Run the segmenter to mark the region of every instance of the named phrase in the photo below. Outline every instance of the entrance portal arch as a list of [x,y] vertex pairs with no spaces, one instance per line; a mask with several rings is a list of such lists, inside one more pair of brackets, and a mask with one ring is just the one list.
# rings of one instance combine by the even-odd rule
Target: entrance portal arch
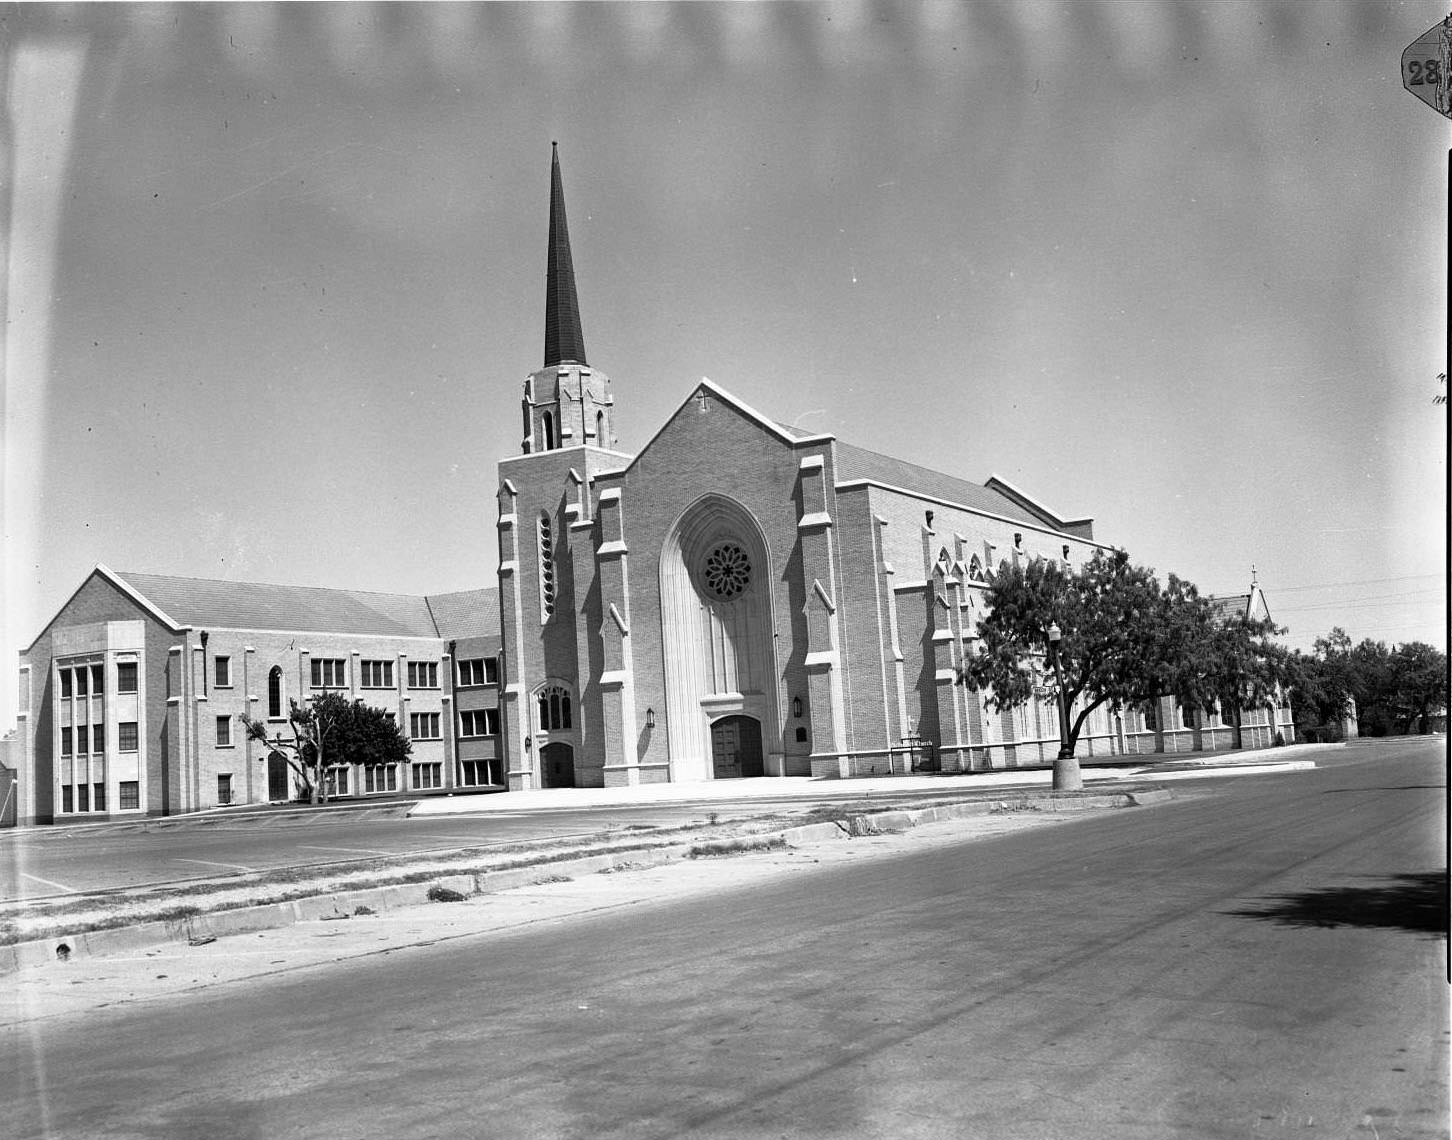
[[661,629],[666,688],[668,741],[672,780],[711,779],[716,771],[713,723],[738,717],[753,723],[750,735],[764,770],[767,756],[774,757],[773,771],[780,771],[781,751],[773,622],[773,564],[763,530],[751,512],[741,503],[717,492],[697,498],[677,519],[664,537],[660,565]]

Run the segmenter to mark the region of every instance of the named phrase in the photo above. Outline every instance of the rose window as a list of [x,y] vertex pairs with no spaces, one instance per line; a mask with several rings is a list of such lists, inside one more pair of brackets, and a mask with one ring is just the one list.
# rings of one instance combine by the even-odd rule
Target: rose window
[[718,545],[706,557],[703,570],[703,580],[708,591],[716,597],[725,600],[733,599],[745,591],[750,584],[751,566],[747,554],[738,544],[728,542]]

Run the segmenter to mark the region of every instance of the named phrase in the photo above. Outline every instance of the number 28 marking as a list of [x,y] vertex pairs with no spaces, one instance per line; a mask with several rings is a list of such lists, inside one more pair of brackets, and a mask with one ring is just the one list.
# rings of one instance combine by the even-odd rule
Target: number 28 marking
[[1442,79],[1440,61],[1435,59],[1430,59],[1423,61],[1413,60],[1408,62],[1409,86],[1424,85],[1440,86]]

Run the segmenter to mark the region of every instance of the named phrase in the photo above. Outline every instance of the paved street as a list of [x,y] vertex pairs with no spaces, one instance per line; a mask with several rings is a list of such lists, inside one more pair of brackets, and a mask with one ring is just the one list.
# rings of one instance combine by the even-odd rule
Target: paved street
[[815,870],[668,905],[634,906],[188,993],[171,1001],[111,1008],[5,1031],[1,1112],[8,1136],[407,1137],[1132,1137],[1445,1137],[1447,1108],[1445,742],[1378,746],[1373,761],[1216,784],[1214,793],[848,867]]
[[[793,800],[765,799],[756,794],[724,799],[713,786],[713,797],[699,802],[658,802],[575,805],[568,794],[532,794],[469,796],[448,799],[447,806],[468,808],[484,814],[417,815],[400,819],[405,803],[383,804],[378,810],[236,815],[216,813],[161,825],[140,821],[127,825],[38,827],[0,832],[0,901],[41,898],[79,892],[217,877],[269,869],[350,861],[377,856],[513,844],[533,840],[587,836],[613,828],[669,827],[704,821],[714,814],[724,819],[809,808],[813,804],[862,801],[872,781],[812,781]],[[1003,773],[982,780],[982,788],[965,788],[963,780],[923,777],[902,782],[903,790],[872,790],[873,802],[928,801],[938,797],[1001,793],[1002,788],[987,781],[1013,777]],[[1316,763],[1341,762],[1338,750],[1317,750]],[[1105,777],[1124,773],[1096,770],[1096,787]],[[1127,777],[1142,785],[1146,777]]]
[[[536,840],[590,836],[612,829],[670,827],[706,821],[714,815],[724,819],[803,809],[813,804],[862,799],[849,781],[826,784],[819,793],[795,802],[753,799],[595,807],[512,812],[495,798],[488,813],[396,818],[377,812],[321,812],[309,815],[279,813],[245,818],[211,817],[210,821],[163,827],[47,827],[0,833],[0,901],[49,897],[75,892],[227,876],[252,871],[366,859],[375,856],[499,846]],[[875,796],[875,801],[934,799],[931,780],[909,797]]]

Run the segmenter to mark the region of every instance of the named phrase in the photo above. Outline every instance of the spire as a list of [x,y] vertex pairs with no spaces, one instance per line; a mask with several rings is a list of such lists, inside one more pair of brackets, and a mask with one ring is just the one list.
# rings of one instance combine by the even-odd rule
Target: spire
[[562,180],[556,143],[552,143],[552,159],[544,359],[545,367],[567,362],[587,364],[567,228]]

